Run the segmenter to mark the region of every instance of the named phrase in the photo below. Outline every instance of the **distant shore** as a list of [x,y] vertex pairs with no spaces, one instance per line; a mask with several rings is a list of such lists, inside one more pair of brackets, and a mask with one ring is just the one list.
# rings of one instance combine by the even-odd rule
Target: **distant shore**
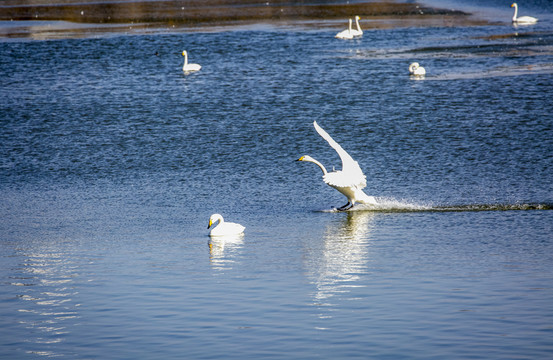
[[364,28],[402,27],[411,26],[445,26],[481,24],[483,20],[473,19],[469,14],[459,11],[427,7],[417,3],[396,1],[362,1],[358,2],[309,0],[298,2],[292,2],[288,0],[192,0],[188,1],[162,0],[127,1],[121,0],[102,1],[94,0],[4,0],[0,6],[0,37],[10,37],[25,36],[25,31],[38,31],[45,27],[35,26],[25,30],[27,22],[62,22],[50,27],[48,31],[70,32],[90,30],[94,32],[128,30],[130,24],[135,29],[185,28],[192,30],[201,30],[207,27],[221,27],[265,23],[275,25],[297,25],[315,27],[343,27],[341,20],[358,15],[362,17]]

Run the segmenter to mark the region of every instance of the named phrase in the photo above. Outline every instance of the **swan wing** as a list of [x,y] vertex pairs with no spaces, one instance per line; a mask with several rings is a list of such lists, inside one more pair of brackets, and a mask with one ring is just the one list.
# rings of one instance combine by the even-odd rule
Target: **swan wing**
[[315,121],[313,124],[318,134],[327,141],[330,146],[338,153],[342,161],[342,170],[326,174],[324,177],[325,182],[331,186],[342,187],[357,187],[361,189],[366,186],[366,178],[357,162],[323,129]]
[[333,171],[335,172],[328,173],[323,176],[323,181],[328,185],[335,188],[339,191],[343,193],[347,196],[346,192],[352,192],[354,188],[361,189],[366,186],[364,175],[362,179],[354,179],[347,174],[342,171]]
[[245,227],[239,224],[235,223],[227,222],[223,222],[225,223],[220,224],[213,229],[210,234],[212,236],[238,235],[243,233],[245,229]]
[[183,67],[183,71],[199,71],[201,69],[201,65],[193,63],[189,63],[191,64],[185,64]]
[[349,30],[344,30],[340,32],[334,37],[341,39],[352,39],[353,37],[353,35],[351,31]]
[[535,18],[530,16],[523,16],[518,18],[517,17],[516,21],[522,23],[534,23],[538,21],[539,20]]

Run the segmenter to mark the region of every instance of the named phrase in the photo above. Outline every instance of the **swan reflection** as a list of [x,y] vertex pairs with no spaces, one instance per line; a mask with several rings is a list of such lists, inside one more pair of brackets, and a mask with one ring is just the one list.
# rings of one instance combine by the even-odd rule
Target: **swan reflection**
[[243,244],[243,234],[239,235],[231,235],[215,237],[211,237],[208,242],[210,257],[210,261],[212,266],[217,269],[227,269],[232,267],[231,265],[235,262],[234,257]]
[[313,248],[308,254],[307,263],[309,279],[317,286],[313,297],[314,305],[331,306],[330,299],[337,294],[350,292],[350,288],[361,286],[358,282],[360,275],[367,272],[367,263],[369,259],[369,249],[368,245],[370,232],[374,225],[374,213],[363,211],[350,211],[338,220],[329,223],[325,232],[322,244],[318,247]]

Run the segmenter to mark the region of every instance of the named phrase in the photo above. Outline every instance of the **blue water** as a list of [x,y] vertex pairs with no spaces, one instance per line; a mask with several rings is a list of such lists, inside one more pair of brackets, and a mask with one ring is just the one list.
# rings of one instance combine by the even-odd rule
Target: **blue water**
[[[263,27],[233,31],[102,36],[98,38],[0,42],[0,358],[138,359],[331,359],[346,358],[403,359],[545,359],[553,355],[553,100],[553,28],[551,4],[535,1],[525,14],[541,18],[536,26],[513,28],[508,21],[487,26],[402,28],[366,31],[362,39],[351,41],[334,40],[335,30]],[[340,158],[312,128],[315,120],[359,162],[367,177],[366,193],[376,196],[383,205],[378,211],[327,212],[347,199],[323,183],[316,165],[292,161],[307,153],[329,168],[340,168]],[[206,227],[213,212],[247,227],[240,241],[210,243]],[[410,79],[406,69],[411,61],[418,61],[428,70],[424,80]],[[181,70],[183,49],[203,70],[185,76]],[[484,5],[504,11],[494,0]]]

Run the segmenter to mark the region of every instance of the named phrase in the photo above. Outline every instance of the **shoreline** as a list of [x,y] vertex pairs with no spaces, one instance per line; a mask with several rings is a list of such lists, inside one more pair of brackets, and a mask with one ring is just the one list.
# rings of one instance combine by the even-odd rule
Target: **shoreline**
[[74,3],[69,0],[57,0],[54,4],[47,0],[6,0],[0,7],[0,38],[61,38],[82,37],[113,33],[149,33],[175,31],[224,31],[230,28],[260,25],[276,27],[294,27],[316,29],[332,28],[337,29],[344,27],[344,19],[359,15],[362,19],[364,29],[428,26],[464,26],[489,24],[486,20],[477,19],[462,11],[433,8],[416,3],[397,1],[367,1],[352,3],[341,1],[329,3],[312,0],[298,4],[283,0],[272,1],[252,0],[193,0],[185,2],[172,0],[105,1],[83,0]]

